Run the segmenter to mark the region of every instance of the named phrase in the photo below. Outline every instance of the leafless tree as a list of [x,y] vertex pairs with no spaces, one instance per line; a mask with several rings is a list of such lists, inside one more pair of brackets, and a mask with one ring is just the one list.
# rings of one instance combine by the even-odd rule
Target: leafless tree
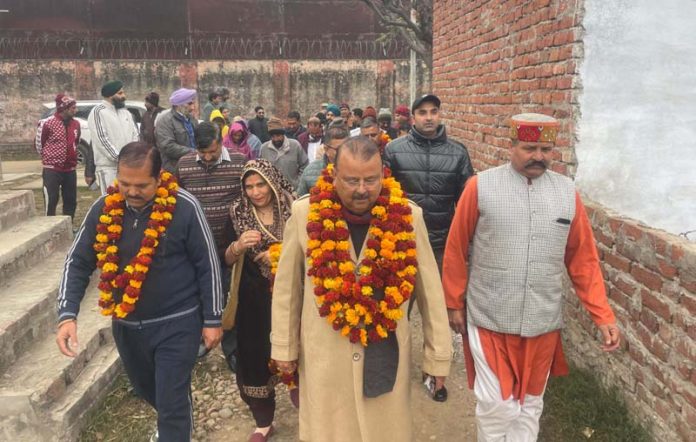
[[[388,28],[391,37],[397,36],[403,39],[420,57],[430,67],[432,63],[432,0],[361,0],[376,13],[381,23]],[[411,9],[416,11],[416,24],[411,21]]]

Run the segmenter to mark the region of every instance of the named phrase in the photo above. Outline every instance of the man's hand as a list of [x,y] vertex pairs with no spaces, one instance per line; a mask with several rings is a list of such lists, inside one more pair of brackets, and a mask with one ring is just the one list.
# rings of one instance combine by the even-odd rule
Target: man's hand
[[222,339],[223,331],[222,327],[204,327],[202,331],[202,335],[206,348],[210,350],[217,346]]
[[77,331],[77,325],[75,320],[67,320],[60,324],[57,332],[56,339],[57,344],[61,352],[65,355],[71,357],[76,357],[77,353],[73,350],[78,348]]
[[463,334],[461,335],[466,337],[467,333],[466,314],[464,309],[458,310],[448,309],[448,313],[449,323],[451,329],[458,333]]
[[292,373],[297,369],[297,365],[296,361],[277,361],[276,359],[275,363],[279,370],[284,373]]
[[84,179],[87,186],[91,186],[94,181],[95,181],[95,177],[93,177],[85,176]]
[[602,334],[602,338],[603,342],[601,345],[602,350],[606,352],[610,352],[615,350],[619,347],[620,343],[620,330],[616,324],[599,325],[598,327]]

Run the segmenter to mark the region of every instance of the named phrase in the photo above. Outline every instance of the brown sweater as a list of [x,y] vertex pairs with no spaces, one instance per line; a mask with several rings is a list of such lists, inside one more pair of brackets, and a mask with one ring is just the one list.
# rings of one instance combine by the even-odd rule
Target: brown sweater
[[243,155],[229,151],[224,147],[218,163],[208,166],[198,159],[197,151],[193,151],[181,157],[178,163],[177,174],[180,185],[196,197],[201,205],[208,223],[212,231],[219,254],[222,256],[227,245],[224,239],[224,228],[228,213],[230,202],[241,194],[241,175],[246,159]]

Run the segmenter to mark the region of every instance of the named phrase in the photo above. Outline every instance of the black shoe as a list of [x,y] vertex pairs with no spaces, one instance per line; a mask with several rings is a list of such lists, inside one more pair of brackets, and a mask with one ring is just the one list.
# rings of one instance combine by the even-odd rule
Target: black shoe
[[447,401],[448,396],[448,392],[445,386],[443,386],[443,387],[436,391],[434,393],[432,397],[434,401],[440,402],[444,402]]
[[237,359],[235,355],[233,354],[229,354],[226,358],[227,363],[230,369],[233,373],[236,373],[237,369]]

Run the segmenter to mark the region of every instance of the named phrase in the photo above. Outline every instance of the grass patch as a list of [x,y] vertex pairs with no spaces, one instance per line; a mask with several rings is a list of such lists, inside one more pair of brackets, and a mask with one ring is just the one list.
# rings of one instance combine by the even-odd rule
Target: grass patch
[[649,442],[653,440],[649,430],[642,427],[629,413],[617,388],[605,389],[591,372],[571,366],[570,376],[550,378],[544,398],[544,412],[541,418],[539,442],[576,441],[627,442]]

